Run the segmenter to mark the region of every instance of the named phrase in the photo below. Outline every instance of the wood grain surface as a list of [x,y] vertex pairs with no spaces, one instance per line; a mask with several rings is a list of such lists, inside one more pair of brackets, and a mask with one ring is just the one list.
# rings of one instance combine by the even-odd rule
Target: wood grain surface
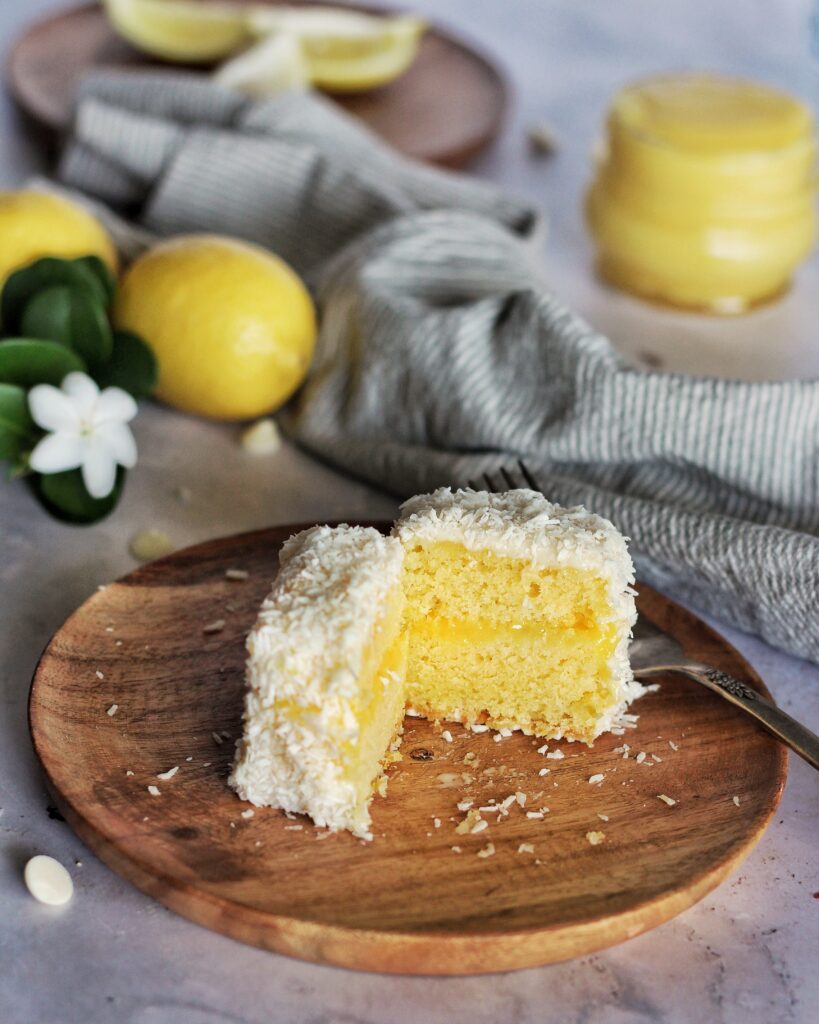
[[[334,97],[343,108],[360,118],[382,138],[407,155],[444,166],[463,167],[492,142],[500,130],[507,99],[507,86],[502,71],[475,47],[439,27],[431,26],[422,40],[418,56],[408,71],[393,83],[362,94]],[[100,6],[94,3],[66,9],[32,25],[15,43],[8,58],[7,77],[11,91],[23,109],[37,121],[52,129],[63,130],[69,125],[76,82],[92,69],[144,70],[149,67],[174,67],[167,64],[157,64],[113,33]],[[360,9],[373,10],[372,6],[360,4]]]
[[[566,756],[560,761],[537,753],[538,741],[516,734],[499,742],[452,725],[450,744],[435,723],[406,719],[402,761],[393,768],[387,797],[373,801],[373,843],[316,829],[307,818],[290,819],[276,809],[256,809],[253,817],[226,784],[234,738],[240,735],[245,635],[276,573],[278,547],[297,527],[287,526],[211,541],[148,565],[92,595],[57,632],[41,658],[32,686],[29,715],[33,741],[55,799],[72,827],[103,860],[147,893],[194,921],[247,943],[320,963],[387,972],[417,974],[483,973],[539,965],[593,952],[657,926],[703,897],[732,871],[758,840],[777,805],[786,777],[786,751],[733,707],[697,684],[671,675],[631,709],[641,715],[636,730],[600,738],[594,746],[550,742]],[[677,636],[689,654],[730,672],[766,693],[763,684],[737,652],[696,617],[643,585],[638,600],[640,612]],[[527,794],[526,810],[549,806],[543,820],[530,820],[516,804],[507,818],[477,834],[457,835],[458,801],[472,799],[475,807],[515,792]],[[224,577],[231,567],[250,573],[242,583]],[[585,833],[605,832],[601,845],[590,846]],[[156,777],[177,765],[180,770],[167,782]],[[204,631],[215,620],[225,620],[221,632]],[[597,772],[606,776],[600,785],[587,782]],[[521,843],[532,844],[535,853],[517,852]],[[492,842],[494,856],[477,856]]]

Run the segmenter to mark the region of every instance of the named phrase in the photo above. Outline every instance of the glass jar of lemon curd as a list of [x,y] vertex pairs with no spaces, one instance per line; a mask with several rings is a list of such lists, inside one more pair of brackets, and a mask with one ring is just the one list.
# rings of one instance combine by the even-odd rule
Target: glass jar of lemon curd
[[679,74],[648,79],[629,86],[616,96],[609,112],[605,144],[586,201],[586,214],[597,245],[599,271],[605,280],[626,291],[667,304],[717,313],[737,313],[778,296],[786,289],[793,271],[812,248],[816,231],[816,141],[812,114],[804,104],[778,90],[748,81],[703,74]]

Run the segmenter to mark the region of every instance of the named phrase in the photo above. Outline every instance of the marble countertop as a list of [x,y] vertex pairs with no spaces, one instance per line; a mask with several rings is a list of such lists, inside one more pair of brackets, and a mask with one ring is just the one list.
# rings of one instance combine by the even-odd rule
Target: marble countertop
[[[383,1022],[502,1024],[636,1024],[642,1022],[742,1024],[814,1021],[819,1000],[819,860],[819,776],[794,756],[782,805],[761,842],[736,873],[701,903],[654,931],[599,954],[542,969],[479,978],[421,979],[358,974],[301,963],[240,945],[181,919],[143,895],[99,862],[61,820],[53,817],[27,734],[26,702],[30,677],[42,647],[62,620],[99,585],[133,568],[127,539],[144,526],[162,527],[179,546],[220,535],[290,521],[394,514],[395,502],[324,467],[287,444],[275,456],[255,457],[241,451],[234,428],[202,422],[151,405],[135,424],[142,459],[116,515],[91,529],[69,528],[45,518],[20,484],[0,483],[0,966],[0,1019],[6,1024],[228,1024],[377,1024]],[[660,312],[603,289],[589,273],[590,252],[579,211],[580,193],[607,98],[623,80],[662,69],[698,66],[756,75],[815,97],[819,75],[809,56],[809,3],[780,0],[774,12],[769,0],[670,0],[662,5],[643,0],[598,5],[587,0],[414,0],[413,4],[461,29],[502,60],[514,82],[516,95],[506,132],[474,170],[542,203],[550,219],[543,261],[554,288],[636,361],[650,360],[671,368],[754,378],[816,375],[819,368],[817,308],[819,261],[814,255],[786,299],[749,317],[724,322]],[[819,670],[727,628],[723,630],[760,672],[781,705],[819,731]],[[13,186],[43,168],[41,154],[4,97],[0,101],[0,186]],[[22,865],[35,852],[51,853],[69,867],[76,886],[74,902],[62,910],[35,904],[22,885]],[[52,0],[0,4],[0,41],[4,47],[28,20],[58,5]],[[526,151],[525,127],[535,120],[546,120],[561,142],[558,156],[538,160]],[[191,502],[181,505],[173,493],[179,485],[191,489]]]

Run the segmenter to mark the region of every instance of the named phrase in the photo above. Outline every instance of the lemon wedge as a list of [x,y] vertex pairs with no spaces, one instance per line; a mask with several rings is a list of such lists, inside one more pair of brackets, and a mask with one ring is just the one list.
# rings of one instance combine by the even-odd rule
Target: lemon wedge
[[245,51],[223,64],[214,75],[214,81],[222,85],[240,90],[251,96],[261,97],[290,89],[304,88],[310,84],[310,70],[299,38],[288,32],[278,32],[267,36]]
[[236,52],[252,38],[248,25],[248,9],[240,5],[224,3],[203,3],[192,0],[102,0],[112,27],[132,45],[154,56],[186,63],[196,63],[220,60]]
[[247,23],[252,31],[261,36],[282,33],[293,35],[299,39],[312,84],[332,92],[357,92],[381,86],[395,79],[411,65],[417,54],[420,40],[426,26],[422,19],[410,15],[374,16],[339,8],[321,7],[254,7],[248,12]]

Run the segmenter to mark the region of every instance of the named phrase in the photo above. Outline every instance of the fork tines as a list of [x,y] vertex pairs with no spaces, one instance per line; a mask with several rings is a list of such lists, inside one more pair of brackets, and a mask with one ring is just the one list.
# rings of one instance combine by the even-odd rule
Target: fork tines
[[485,472],[477,481],[467,480],[467,487],[473,490],[486,490],[492,493],[499,493],[503,491],[522,488],[528,488],[539,492],[540,488],[535,479],[522,460],[517,460],[516,466],[509,469],[503,465],[496,473]]

